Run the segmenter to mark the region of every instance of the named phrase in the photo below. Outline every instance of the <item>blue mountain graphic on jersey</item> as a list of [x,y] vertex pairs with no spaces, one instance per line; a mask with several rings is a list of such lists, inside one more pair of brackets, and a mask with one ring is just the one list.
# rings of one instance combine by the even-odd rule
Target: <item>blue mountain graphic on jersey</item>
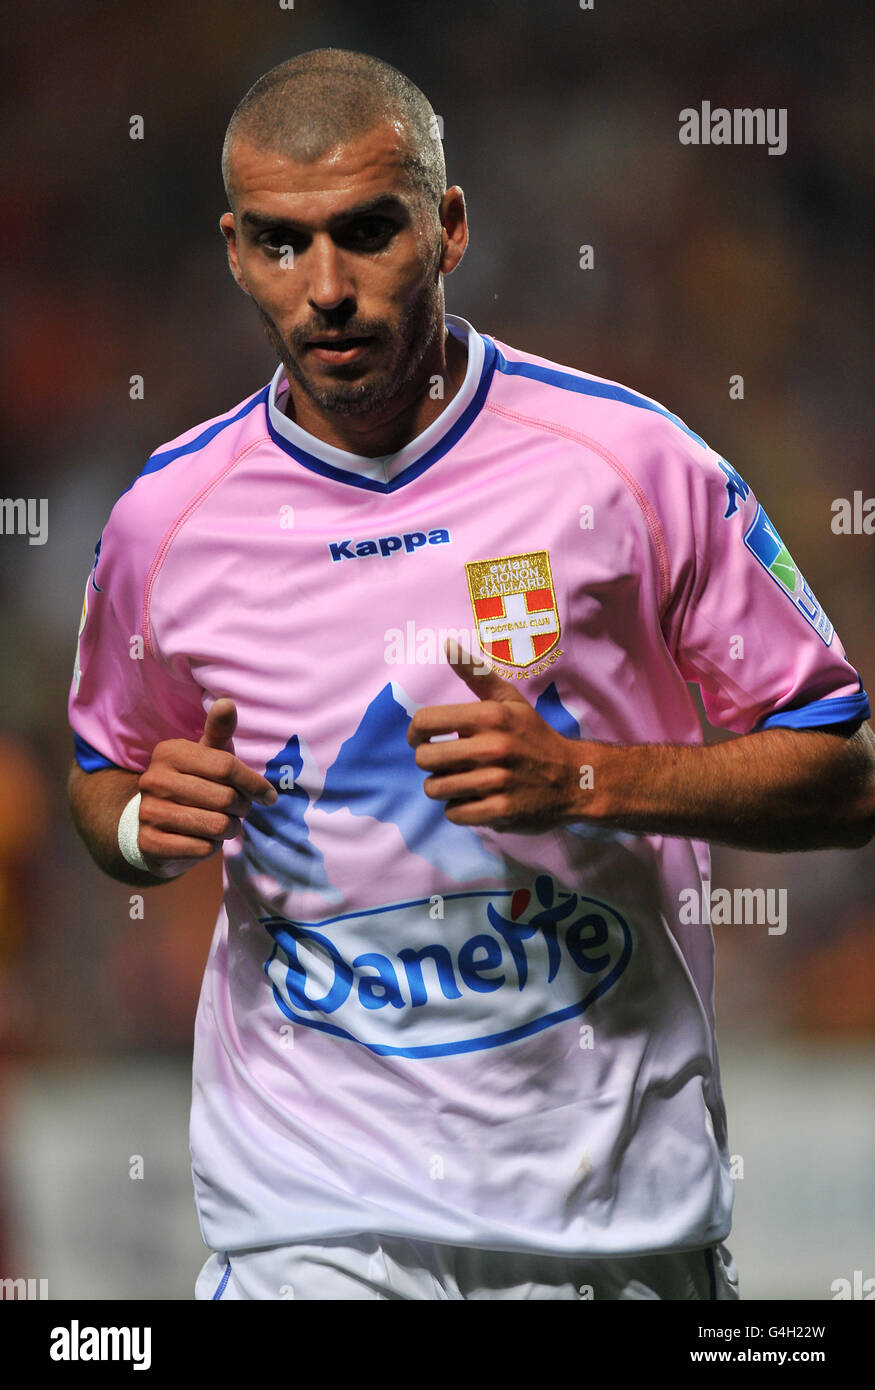
[[578,723],[562,703],[557,691],[556,685],[553,681],[539,697],[534,706],[536,713],[559,734],[564,737],[574,739],[580,739],[580,728]]
[[[452,825],[444,816],[444,802],[430,800],[422,790],[426,774],[418,768],[406,737],[410,716],[388,683],[367,707],[355,733],[344,742],[327,772],[322,793],[313,804],[329,814],[344,808],[354,814],[397,826],[408,848],[458,883],[491,876],[501,871],[501,861],[486,848],[474,829]],[[266,766],[264,775],[278,791],[279,801],[271,808],[255,806],[246,821],[250,860],[255,868],[270,875],[279,883],[335,892],[326,875],[323,856],[312,841],[306,820],[311,798],[298,784],[303,767],[299,736],[294,735]],[[568,738],[580,738],[579,724],[563,704],[553,682],[536,701],[535,710],[557,733]],[[620,836],[583,823],[566,828],[580,835],[614,839]]]
[[254,806],[245,823],[249,847],[249,858],[255,868],[270,875],[281,885],[292,882],[297,886],[334,891],[326,876],[323,856],[311,841],[305,817],[310,801],[308,794],[297,784],[303,765],[299,739],[296,734],[267,765],[264,775],[279,793],[279,801],[269,808]]
[[[581,732],[579,723],[563,705],[557,691],[555,683],[551,683],[535,703],[535,711],[559,734],[570,739],[581,739]],[[565,829],[578,837],[604,842],[627,843],[637,838],[634,834],[602,827],[585,821],[566,825]]]
[[416,766],[414,752],[406,738],[411,715],[395,698],[389,682],[371,702],[354,734],[342,746],[326,776],[323,792],[316,805],[330,813],[341,808],[397,826],[408,848],[456,881],[464,882],[501,873],[501,861],[486,849],[474,829],[452,825],[444,816],[444,802],[430,800],[422,789],[426,774]]

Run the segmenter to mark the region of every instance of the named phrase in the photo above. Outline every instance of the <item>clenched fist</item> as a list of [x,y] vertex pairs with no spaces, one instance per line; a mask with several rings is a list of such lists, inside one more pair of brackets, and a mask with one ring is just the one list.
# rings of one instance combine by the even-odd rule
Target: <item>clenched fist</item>
[[590,807],[582,806],[578,771],[585,750],[594,746],[567,739],[550,727],[515,687],[500,677],[494,669],[483,672],[466,653],[456,654],[448,647],[447,658],[454,670],[478,697],[478,702],[423,707],[414,714],[408,730],[408,741],[416,750],[416,765],[431,774],[423,785],[427,796],[447,802],[445,817],[454,824],[465,826],[487,826],[497,830],[521,833],[542,833],[570,821],[582,819]]
[[139,847],[154,873],[165,875],[194,860],[210,858],[225,840],[236,837],[241,832],[241,819],[249,814],[254,801],[266,806],[275,803],[279,794],[264,777],[235,757],[232,740],[237,722],[237,709],[230,698],[215,700],[208,713],[200,742],[181,739],[167,740],[156,745],[148,769],[140,776]]

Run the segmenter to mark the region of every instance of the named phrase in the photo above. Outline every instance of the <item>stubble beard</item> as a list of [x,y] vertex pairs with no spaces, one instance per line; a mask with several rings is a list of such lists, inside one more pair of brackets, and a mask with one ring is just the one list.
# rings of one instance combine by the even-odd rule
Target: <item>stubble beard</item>
[[[349,416],[380,412],[406,392],[419,373],[424,358],[436,335],[440,340],[443,328],[443,308],[440,281],[428,281],[419,297],[407,306],[394,339],[395,349],[387,366],[373,379],[354,382],[335,381],[323,387],[317,385],[302,369],[299,361],[280,334],[274,322],[258,303],[253,300],[268,339],[290,377],[314,405],[321,410]],[[377,337],[382,344],[389,340],[385,323],[376,324],[381,330]]]

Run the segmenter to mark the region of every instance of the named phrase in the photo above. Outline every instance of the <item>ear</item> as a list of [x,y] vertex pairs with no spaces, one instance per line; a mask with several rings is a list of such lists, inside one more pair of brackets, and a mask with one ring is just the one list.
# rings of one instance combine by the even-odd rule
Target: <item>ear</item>
[[464,194],[461,187],[455,185],[445,191],[439,206],[439,214],[442,230],[442,252],[439,269],[442,274],[450,274],[461,261],[467,247],[469,234]]
[[237,241],[234,214],[229,211],[222,215],[219,221],[219,227],[226,241],[229,268],[233,277],[238,285],[247,295],[250,293],[245,283],[237,254]]

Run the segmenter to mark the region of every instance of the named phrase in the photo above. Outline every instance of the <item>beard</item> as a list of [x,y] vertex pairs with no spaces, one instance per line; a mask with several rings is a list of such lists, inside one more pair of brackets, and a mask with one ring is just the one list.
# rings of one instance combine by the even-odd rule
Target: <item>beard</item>
[[[268,339],[289,376],[317,408],[345,415],[361,415],[381,411],[406,393],[419,374],[422,363],[435,338],[443,329],[443,305],[440,281],[436,278],[425,283],[420,294],[406,305],[396,330],[383,320],[362,320],[354,318],[341,322],[326,314],[324,324],[293,330],[290,344],[281,335],[275,323],[258,302],[253,300]],[[317,384],[303,369],[301,362],[308,340],[327,332],[341,333],[350,337],[373,337],[377,346],[390,349],[386,365],[368,373],[365,380],[343,380],[344,370],[354,374],[361,370],[355,362],[335,368],[337,376],[329,382]]]

